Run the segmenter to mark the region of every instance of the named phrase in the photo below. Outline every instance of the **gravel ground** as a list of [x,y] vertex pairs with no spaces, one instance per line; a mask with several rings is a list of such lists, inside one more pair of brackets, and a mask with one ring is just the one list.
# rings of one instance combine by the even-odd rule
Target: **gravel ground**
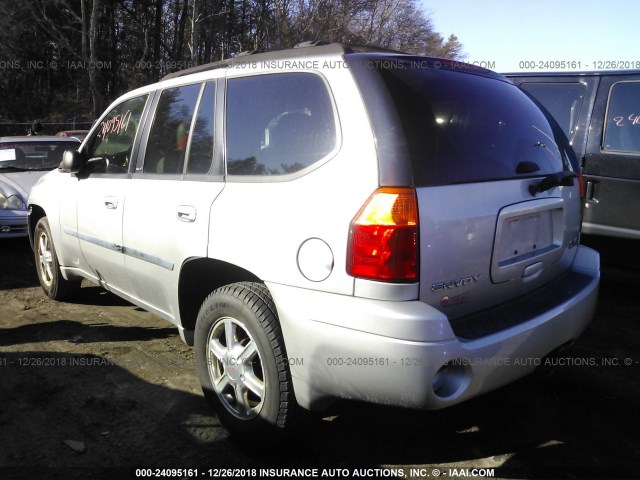
[[[392,473],[409,478],[434,478],[438,472],[445,478],[488,468],[499,478],[638,478],[640,463],[640,374],[640,242],[605,240],[593,237],[583,241],[596,247],[603,255],[603,274],[597,316],[583,336],[564,354],[563,363],[550,378],[532,376],[487,395],[443,411],[419,412],[342,401],[316,417],[301,437],[279,445],[265,444],[260,438],[242,444],[230,438],[205,403],[196,377],[192,350],[183,344],[173,326],[93,285],[85,284],[76,303],[49,302],[39,288],[27,239],[4,240],[0,245],[0,478],[136,478],[136,468],[198,469],[198,478],[222,477],[247,478],[262,468],[317,468],[340,469],[327,474],[385,478]],[[164,478],[190,478],[194,471]]]

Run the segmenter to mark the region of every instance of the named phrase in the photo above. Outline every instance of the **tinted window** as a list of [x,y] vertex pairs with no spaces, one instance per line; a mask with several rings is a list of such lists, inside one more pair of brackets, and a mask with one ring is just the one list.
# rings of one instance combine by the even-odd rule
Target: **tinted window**
[[214,124],[215,94],[215,83],[210,83],[206,85],[205,90],[200,101],[192,138],[189,148],[189,156],[187,164],[187,173],[196,174],[204,174],[208,173],[211,167],[213,156]]
[[608,104],[603,146],[603,150],[627,152],[640,152],[640,82],[620,82],[613,85],[610,92]]
[[226,124],[227,152],[227,174],[232,175],[282,175],[296,172],[320,160],[334,149],[336,142],[335,125],[331,99],[323,80],[316,75],[303,73],[289,73],[247,77],[232,79],[228,81]]
[[529,93],[547,109],[559,124],[566,136],[572,141],[576,131],[579,115],[586,92],[586,85],[581,83],[524,83],[520,87]]
[[88,143],[88,151],[89,158],[101,157],[108,160],[109,172],[126,172],[130,160],[133,144],[147,98],[147,95],[143,95],[126,101],[113,108],[102,120]]
[[376,131],[376,116],[396,118],[401,127],[401,133],[394,132],[396,125],[392,125],[385,131],[377,131],[379,156],[392,160],[386,153],[396,151],[401,155],[408,155],[412,169],[413,181],[417,186],[438,185],[515,178],[522,176],[515,172],[521,162],[534,162],[539,168],[534,175],[558,172],[570,168],[569,146],[560,129],[515,85],[485,76],[434,68],[420,68],[400,60],[388,63],[395,65],[390,68],[377,68],[383,83],[381,92],[370,92],[368,88],[360,90],[368,105],[378,105],[377,109],[388,108],[370,95],[388,97],[389,111],[368,111]]
[[201,88],[201,84],[196,84],[163,90],[159,99],[150,133],[145,156],[143,171],[147,173],[181,174],[184,168],[186,148],[194,112]]

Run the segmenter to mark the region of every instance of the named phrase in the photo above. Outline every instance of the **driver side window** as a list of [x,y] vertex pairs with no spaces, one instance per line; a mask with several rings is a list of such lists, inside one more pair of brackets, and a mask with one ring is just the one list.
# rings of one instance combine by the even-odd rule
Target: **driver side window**
[[134,140],[147,99],[147,94],[126,101],[113,108],[102,120],[88,143],[87,152],[89,158],[101,158],[106,161],[98,163],[93,173],[125,173],[128,169]]

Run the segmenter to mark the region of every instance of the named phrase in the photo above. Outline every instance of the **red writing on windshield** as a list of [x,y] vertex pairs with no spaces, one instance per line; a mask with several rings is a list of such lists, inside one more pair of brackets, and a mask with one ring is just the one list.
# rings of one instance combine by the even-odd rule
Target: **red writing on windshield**
[[127,131],[128,126],[131,115],[131,111],[130,110],[125,113],[117,115],[112,118],[108,120],[103,121],[100,126],[100,132],[98,135],[99,138],[104,138],[108,134],[112,133],[119,134]]

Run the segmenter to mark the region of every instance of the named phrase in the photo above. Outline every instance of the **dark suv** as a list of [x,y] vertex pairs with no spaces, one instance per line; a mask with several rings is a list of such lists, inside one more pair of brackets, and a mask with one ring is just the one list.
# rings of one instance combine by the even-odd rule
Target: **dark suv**
[[506,74],[512,81],[538,101],[552,114],[564,130],[580,162],[585,181],[586,194],[582,232],[602,235],[640,239],[640,70],[581,73],[577,72],[561,73],[522,73]]

